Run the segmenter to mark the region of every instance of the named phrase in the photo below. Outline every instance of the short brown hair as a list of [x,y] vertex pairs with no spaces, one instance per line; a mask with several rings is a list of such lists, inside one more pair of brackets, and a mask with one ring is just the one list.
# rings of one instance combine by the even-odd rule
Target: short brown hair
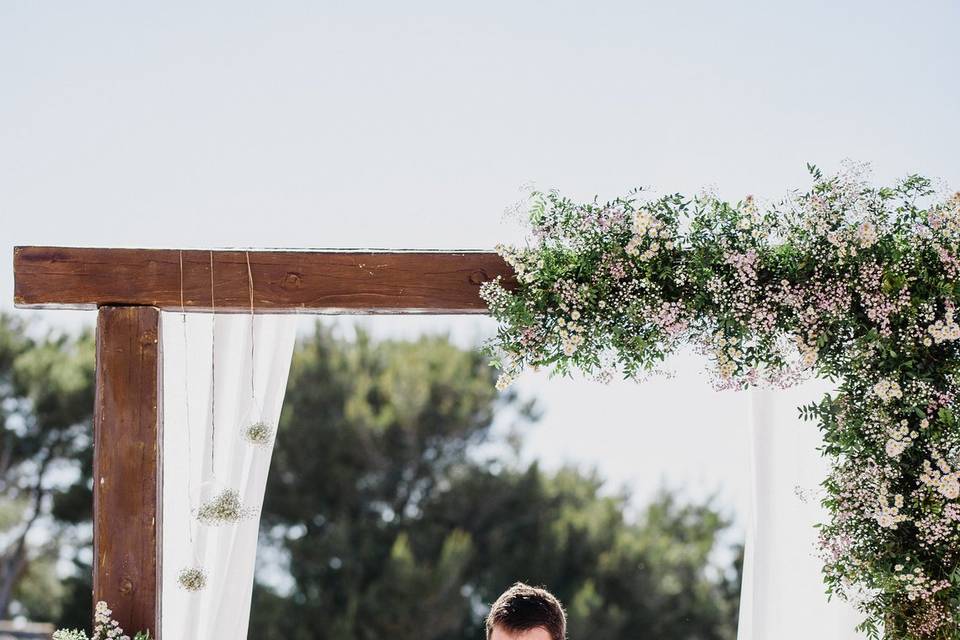
[[547,630],[553,640],[566,640],[566,615],[560,601],[547,590],[530,586],[521,582],[517,582],[501,595],[493,605],[486,621],[486,630],[487,640],[491,638],[495,626],[499,625],[508,631],[517,632],[527,631],[541,627]]

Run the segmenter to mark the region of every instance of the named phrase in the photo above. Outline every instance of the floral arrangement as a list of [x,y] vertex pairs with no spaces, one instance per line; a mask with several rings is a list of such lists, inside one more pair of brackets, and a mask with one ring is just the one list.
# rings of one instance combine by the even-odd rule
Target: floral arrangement
[[838,392],[800,410],[804,417],[818,421],[833,469],[823,484],[829,520],[820,526],[819,544],[827,593],[853,601],[866,616],[859,629],[873,638],[960,639],[960,429],[955,406],[960,392],[960,328],[955,315],[960,296],[960,195],[937,196],[930,180],[914,175],[891,187],[870,186],[861,167],[848,167],[832,177],[811,166],[812,188],[763,207],[750,196],[733,205],[713,195],[647,197],[643,190],[609,202],[576,203],[554,192],[532,194],[529,213],[532,236],[526,247],[499,249],[516,274],[516,284],[486,283],[481,291],[500,327],[490,347],[502,372],[498,386],[505,387],[526,367],[550,367],[560,374],[576,369],[606,380],[618,373],[635,379],[655,371],[677,347],[690,343],[711,359],[714,385],[725,390],[762,384],[784,387],[812,374],[839,382]]
[[[112,619],[112,613],[106,602],[101,601],[96,604],[95,610],[93,636],[88,637],[84,631],[67,629],[55,631],[51,640],[130,640],[129,636],[125,635],[123,630],[117,621]],[[150,640],[150,634],[146,632],[139,632],[134,636],[134,640]]]

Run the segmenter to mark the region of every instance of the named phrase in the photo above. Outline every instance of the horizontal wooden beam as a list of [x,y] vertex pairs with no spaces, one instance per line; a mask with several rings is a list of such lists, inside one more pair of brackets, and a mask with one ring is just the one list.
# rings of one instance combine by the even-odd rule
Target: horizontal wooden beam
[[478,295],[480,285],[499,276],[510,286],[515,280],[511,269],[498,254],[487,252],[430,252],[227,250],[110,249],[47,247],[15,247],[14,252],[15,305],[24,308],[92,309],[102,306],[151,306],[166,310],[179,310],[182,302],[187,310],[237,312],[250,310],[248,258],[253,281],[254,307],[258,312],[367,313],[484,313],[487,308]]

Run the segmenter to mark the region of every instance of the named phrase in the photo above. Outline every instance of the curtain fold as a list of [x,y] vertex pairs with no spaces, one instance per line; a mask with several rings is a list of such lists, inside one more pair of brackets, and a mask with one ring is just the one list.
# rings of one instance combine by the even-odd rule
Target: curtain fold
[[821,563],[816,554],[817,523],[825,521],[826,513],[820,504],[823,493],[820,487],[830,467],[818,450],[822,440],[816,424],[799,419],[798,407],[820,399],[830,388],[826,382],[813,381],[788,390],[751,390],[750,438],[751,464],[750,473],[751,501],[746,526],[746,543],[738,636],[738,640],[807,640],[814,638],[825,640],[859,640],[865,637],[854,630],[862,619],[852,606],[838,599],[828,603],[821,575]]
[[[283,401],[296,335],[297,316],[270,316],[189,314],[164,313],[162,317],[164,371],[163,380],[163,445],[162,633],[165,638],[177,640],[237,640],[247,637],[260,516],[273,446],[272,436],[266,443],[251,440],[245,429],[259,421],[275,433]],[[239,520],[207,525],[197,519],[199,509],[227,490],[237,490],[244,514]],[[178,582],[180,571],[189,568],[201,568],[208,582],[203,590],[188,592]]]

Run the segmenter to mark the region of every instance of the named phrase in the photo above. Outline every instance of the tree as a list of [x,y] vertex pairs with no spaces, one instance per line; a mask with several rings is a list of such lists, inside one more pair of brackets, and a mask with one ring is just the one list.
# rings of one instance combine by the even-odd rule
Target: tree
[[547,585],[569,604],[573,636],[606,639],[637,637],[725,639],[734,637],[736,608],[729,577],[711,570],[710,558],[727,523],[710,505],[684,505],[666,492],[632,521],[627,494],[607,495],[601,477],[568,469],[546,474],[535,464],[520,466],[497,455],[481,456],[496,416],[511,415],[522,421],[535,419],[534,410],[514,395],[494,392],[492,370],[476,351],[459,349],[443,338],[375,342],[361,332],[355,341],[340,340],[319,325],[313,337],[300,345],[295,355],[264,510],[265,559],[283,557],[287,581],[270,570],[256,590],[251,636],[267,640],[321,638],[336,640],[391,637],[451,640],[481,637],[485,605],[517,578]]
[[[735,571],[717,576],[710,559],[728,522],[709,504],[681,504],[674,494],[664,490],[632,520],[629,494],[606,495],[601,477],[570,468],[546,474],[535,463],[524,469],[493,472],[473,465],[433,504],[416,528],[422,532],[412,537],[425,541],[423,555],[431,556],[429,528],[459,526],[471,536],[476,552],[465,573],[473,610],[479,611],[515,580],[546,585],[568,606],[570,637],[610,640],[640,637],[666,640],[689,638],[721,640],[735,637],[739,579]],[[482,637],[481,619],[476,616],[465,621],[459,639]]]
[[20,613],[49,619],[60,616],[63,587],[53,569],[64,548],[73,548],[66,539],[77,521],[88,519],[92,497],[90,482],[92,459],[92,432],[94,343],[89,331],[74,337],[53,333],[39,339],[30,338],[24,325],[8,316],[0,315],[0,420],[2,424],[2,442],[0,446],[0,508],[6,515],[0,522],[0,618],[8,616],[15,601]]
[[[409,638],[456,640],[483,637],[482,620],[487,604],[517,578],[549,586],[568,604],[572,637],[608,640],[638,637],[721,640],[735,636],[739,566],[715,567],[710,562],[727,522],[708,504],[685,504],[667,491],[634,515],[629,494],[608,492],[600,476],[570,468],[551,473],[503,453],[519,443],[523,424],[538,418],[532,404],[494,389],[494,372],[476,351],[457,347],[444,337],[375,341],[361,331],[354,340],[341,339],[321,326],[296,349],[264,510],[260,583],[256,588],[250,637],[266,640]],[[93,377],[92,335],[30,337],[22,324],[0,316],[0,414],[3,439],[0,451],[0,580],[9,585],[4,607],[11,612],[82,628],[89,622]],[[491,436],[494,422],[513,420],[519,427],[503,438]],[[77,566],[65,579],[55,569],[65,559]]]
[[[405,629],[419,629],[425,616],[453,629],[463,614],[452,615],[449,609],[466,607],[459,592],[470,540],[454,530],[444,536],[437,554],[426,565],[412,554],[416,542],[407,537],[408,523],[421,517],[424,504],[447,482],[452,470],[466,463],[470,449],[486,440],[497,411],[512,406],[521,416],[530,412],[510,394],[498,394],[494,388],[494,372],[476,351],[458,349],[444,338],[375,342],[361,332],[353,342],[336,339],[319,324],[313,338],[302,343],[295,354],[264,511],[264,524],[268,539],[289,557],[289,571],[298,589],[288,597],[289,607],[296,607],[296,617],[281,624],[285,638],[313,638],[319,628],[330,638],[379,638],[389,633],[402,638]],[[408,595],[429,583],[432,595],[411,609]],[[276,637],[266,630],[258,626],[256,637]],[[271,599],[259,594],[258,603]]]

